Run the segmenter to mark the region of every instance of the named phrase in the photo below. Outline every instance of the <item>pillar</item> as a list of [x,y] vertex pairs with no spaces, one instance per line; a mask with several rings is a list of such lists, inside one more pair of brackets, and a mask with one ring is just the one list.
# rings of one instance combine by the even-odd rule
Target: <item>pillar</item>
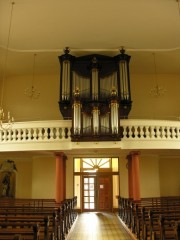
[[129,198],[130,198],[134,200],[140,200],[140,178],[139,161],[139,153],[137,152],[132,152],[127,156],[128,162],[128,180],[129,194]]
[[56,175],[55,192],[55,200],[58,204],[59,203],[65,199],[66,189],[66,155],[65,157],[64,153],[59,153],[55,155],[56,157]]

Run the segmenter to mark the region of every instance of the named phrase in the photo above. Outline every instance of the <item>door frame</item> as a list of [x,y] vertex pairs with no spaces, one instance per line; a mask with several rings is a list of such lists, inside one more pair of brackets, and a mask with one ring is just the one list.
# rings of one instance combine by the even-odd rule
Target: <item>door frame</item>
[[[120,193],[120,186],[119,165],[119,157],[94,157],[95,156],[91,157],[74,157],[73,163],[73,167],[74,185],[73,192],[74,196],[77,196],[77,211],[81,212],[85,211],[83,203],[84,203],[83,198],[84,194],[83,193],[83,176],[110,176],[112,189],[111,187],[111,211],[118,208],[118,204],[117,197]],[[101,161],[104,158],[107,160],[107,158],[109,158],[111,162],[110,163],[110,168],[106,166],[102,167],[103,165]],[[86,160],[93,160],[93,165],[92,162],[88,163],[84,166],[83,165],[84,158]],[[97,164],[99,167],[96,171],[96,160],[97,158]],[[96,209],[92,211],[97,211],[97,202],[96,204]],[[91,165],[90,167],[86,165],[88,164]],[[117,188],[116,186],[117,183]]]
[[[108,210],[112,212],[113,206],[112,204],[113,200],[113,195],[112,190],[113,186],[112,177],[112,173],[108,172],[103,172],[105,173],[99,172],[95,173],[85,173],[81,174],[81,187],[80,185],[81,193],[81,208],[82,212],[84,212],[89,211],[87,212],[96,211],[100,211],[99,208],[99,188],[98,190],[99,182],[99,177],[109,177],[110,181],[110,199],[110,206],[112,206]],[[84,188],[83,181],[84,177],[94,177],[95,181],[95,191],[94,189],[95,195],[95,208],[93,209],[84,209]]]

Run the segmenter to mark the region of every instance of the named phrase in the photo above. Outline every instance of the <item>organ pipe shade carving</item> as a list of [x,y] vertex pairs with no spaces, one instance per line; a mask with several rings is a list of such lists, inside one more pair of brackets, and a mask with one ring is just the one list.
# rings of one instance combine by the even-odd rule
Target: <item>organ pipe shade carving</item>
[[60,90],[59,105],[60,111],[64,119],[72,119],[72,141],[99,141],[120,140],[121,136],[120,119],[128,118],[129,113],[132,105],[131,97],[129,68],[130,56],[126,54],[124,49],[121,49],[119,54],[113,57],[96,54],[94,54],[76,57],[70,54],[69,48],[65,48],[63,55],[59,56],[60,68]]

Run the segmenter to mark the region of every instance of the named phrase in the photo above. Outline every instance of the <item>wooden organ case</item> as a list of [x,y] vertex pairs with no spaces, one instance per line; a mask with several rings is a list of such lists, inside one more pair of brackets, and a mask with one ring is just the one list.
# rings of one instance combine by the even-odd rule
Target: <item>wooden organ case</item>
[[95,54],[77,57],[71,55],[69,49],[70,48],[65,48],[63,55],[59,56],[60,66],[60,94],[59,105],[60,111],[64,119],[72,119],[72,130],[71,135],[72,141],[121,141],[121,134],[120,119],[127,118],[130,111],[132,103],[131,98],[130,84],[129,67],[130,56],[126,54],[124,49],[121,49],[119,54],[113,57]]

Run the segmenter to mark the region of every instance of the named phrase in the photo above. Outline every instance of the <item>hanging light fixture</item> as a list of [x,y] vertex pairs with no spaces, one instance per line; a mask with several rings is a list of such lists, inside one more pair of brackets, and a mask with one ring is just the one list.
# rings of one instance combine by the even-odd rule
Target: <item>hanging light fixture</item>
[[153,53],[154,69],[154,75],[156,84],[154,88],[150,89],[150,95],[152,96],[159,97],[165,94],[167,90],[160,86],[159,85],[157,79],[157,70],[155,58],[155,53]]
[[30,88],[26,88],[24,94],[28,97],[32,99],[38,99],[40,95],[40,93],[34,85],[35,75],[35,66],[36,60],[35,62],[37,54],[35,52],[33,60],[33,71],[32,84]]
[[7,63],[9,47],[10,36],[11,28],[12,23],[13,9],[15,2],[12,2],[11,12],[10,17],[10,21],[8,33],[8,37],[7,41],[5,57],[4,66],[3,76],[2,81],[2,89],[1,98],[0,115],[0,130],[4,130],[11,129],[14,122],[14,118],[12,117],[11,116],[9,111],[8,110],[7,117],[6,119],[6,114],[4,113],[3,106],[4,89],[6,73]]

